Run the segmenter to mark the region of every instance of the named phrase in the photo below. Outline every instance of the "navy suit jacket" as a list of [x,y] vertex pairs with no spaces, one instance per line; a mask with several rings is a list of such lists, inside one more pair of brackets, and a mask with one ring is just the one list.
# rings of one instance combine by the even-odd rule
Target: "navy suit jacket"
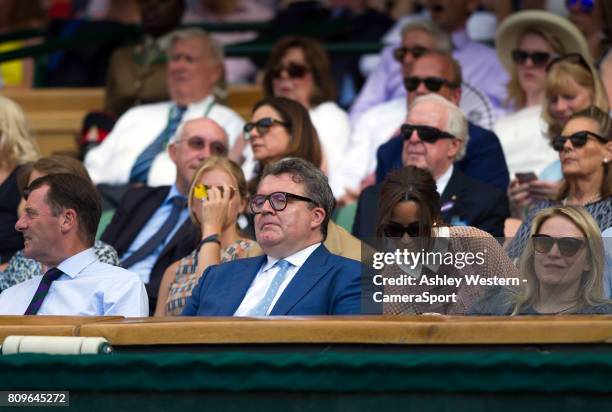
[[[468,123],[468,131],[469,137],[465,155],[462,160],[455,162],[455,166],[465,174],[475,179],[489,184],[505,192],[509,184],[509,173],[501,145],[497,136],[494,132],[477,126],[472,123]],[[401,168],[403,165],[401,156],[403,148],[403,137],[395,136],[378,148],[377,155],[376,183],[381,183],[391,171]]]
[[[440,199],[440,203],[442,207],[442,217],[446,223],[453,225],[464,225],[473,226],[490,233],[493,237],[504,237],[504,221],[509,215],[509,204],[505,193],[493,187],[469,177],[464,174],[455,167],[450,179]],[[374,238],[379,216],[379,201],[382,187],[381,183],[363,189],[359,198],[353,228],[353,235],[361,239]]]
[[[274,316],[337,315],[361,314],[361,293],[360,280],[362,265],[357,261],[332,254],[321,244],[309,257],[295,275],[275,304],[269,315]],[[241,259],[213,266],[206,269],[183,310],[182,315],[197,316],[233,316],[240,305],[260,268],[267,260],[267,256]]]

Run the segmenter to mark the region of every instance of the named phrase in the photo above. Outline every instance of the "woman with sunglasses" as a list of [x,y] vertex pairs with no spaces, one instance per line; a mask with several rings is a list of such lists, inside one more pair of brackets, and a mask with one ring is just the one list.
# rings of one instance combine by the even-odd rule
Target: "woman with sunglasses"
[[190,216],[193,222],[201,227],[202,238],[198,249],[167,268],[161,281],[155,316],[170,316],[179,315],[205,269],[212,265],[255,255],[260,253],[257,243],[242,236],[237,225],[238,216],[245,211],[247,195],[246,181],[240,167],[230,160],[224,157],[210,156],[200,167],[194,176],[189,192],[188,202]]
[[530,230],[530,237],[520,259],[519,268],[522,279],[519,287],[493,289],[470,310],[469,314],[505,315],[602,314],[612,313],[612,303],[604,298],[603,278],[604,266],[604,251],[601,233],[596,222],[586,209],[573,206],[558,206],[539,211],[533,220]]
[[516,269],[496,239],[487,233],[474,227],[466,226],[449,226],[442,220],[440,198],[436,188],[436,182],[428,171],[412,166],[407,166],[389,174],[382,185],[376,234],[383,242],[377,249],[391,250],[404,249],[419,252],[434,252],[447,255],[463,256],[467,253],[486,252],[483,260],[477,263],[464,266],[446,263],[409,266],[403,265],[387,266],[384,270],[384,276],[397,278],[403,272],[417,279],[414,285],[385,287],[385,295],[415,295],[427,292],[440,295],[457,295],[457,300],[435,304],[406,302],[385,304],[382,311],[387,314],[401,314],[434,312],[448,314],[465,314],[469,308],[485,294],[486,288],[477,285],[443,286],[437,289],[422,285],[421,277],[437,278],[444,277],[463,278],[468,275],[503,278],[518,277]]
[[552,142],[554,149],[558,151],[564,179],[554,200],[545,200],[533,205],[527,217],[522,224],[508,248],[509,256],[514,259],[520,255],[529,238],[529,229],[534,216],[541,210],[557,204],[583,206],[594,218],[601,230],[612,226],[612,120],[609,115],[592,105],[585,110],[573,114],[567,122],[561,134],[554,138]]
[[523,181],[526,173],[538,174],[549,164],[556,159],[556,154],[550,146],[549,140],[542,131],[542,104],[544,99],[546,79],[546,66],[556,57],[571,52],[588,53],[588,47],[582,35],[567,19],[545,11],[528,10],[515,13],[506,19],[499,27],[496,37],[497,51],[501,62],[512,77],[507,85],[508,93],[507,105],[513,113],[499,120],[495,125],[494,130],[500,139],[511,176]]

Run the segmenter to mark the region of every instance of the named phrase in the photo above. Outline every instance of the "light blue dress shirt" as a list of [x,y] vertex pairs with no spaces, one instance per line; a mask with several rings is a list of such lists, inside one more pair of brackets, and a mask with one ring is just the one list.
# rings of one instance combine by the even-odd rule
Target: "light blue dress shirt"
[[[147,317],[149,312],[147,294],[143,283],[138,276],[125,269],[100,262],[97,258],[93,248],[89,248],[63,261],[56,267],[65,273],[54,281],[38,313],[40,315],[93,316],[113,315],[135,317]],[[38,276],[11,287],[0,294],[0,315],[23,315],[39,285],[42,276]]]
[[[178,190],[174,184],[170,190],[167,196],[161,205],[151,217],[136,237],[122,257],[122,261],[130,256],[136,251],[149,239],[157,232],[169,216],[172,209],[171,199],[175,197],[185,197]],[[134,264],[128,268],[131,272],[138,274],[144,283],[148,283],[150,278],[150,274],[159,256],[165,247],[188,217],[189,215],[188,208],[184,207],[174,228],[162,243],[149,256]]]

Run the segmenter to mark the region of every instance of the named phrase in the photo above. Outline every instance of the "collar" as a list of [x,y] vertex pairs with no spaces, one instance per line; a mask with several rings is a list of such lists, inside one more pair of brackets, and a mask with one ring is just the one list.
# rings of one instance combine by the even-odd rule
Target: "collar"
[[457,50],[459,49],[463,49],[467,44],[471,42],[470,38],[469,38],[466,30],[465,29],[461,29],[456,31],[455,31],[451,34],[453,49]]
[[454,168],[453,164],[451,164],[451,165],[436,181],[437,190],[440,196],[441,196],[449,182],[453,172]]
[[91,247],[80,252],[76,254],[61,262],[57,267],[59,269],[65,274],[71,278],[74,278],[87,267],[98,260],[93,247]]
[[170,204],[172,199],[176,197],[186,198],[186,196],[180,193],[175,182],[171,187],[167,195],[162,204],[162,205],[166,205]]
[[214,96],[211,94],[198,101],[193,102],[187,105],[187,110],[188,110],[193,107],[196,107],[196,110],[201,110],[197,107],[207,108],[211,105],[212,105],[214,100]]
[[[283,258],[294,266],[300,268],[305,262],[308,258],[322,243],[318,242],[303,249],[287,257]],[[267,255],[267,261],[262,271],[266,271],[273,267],[280,259],[273,258]]]

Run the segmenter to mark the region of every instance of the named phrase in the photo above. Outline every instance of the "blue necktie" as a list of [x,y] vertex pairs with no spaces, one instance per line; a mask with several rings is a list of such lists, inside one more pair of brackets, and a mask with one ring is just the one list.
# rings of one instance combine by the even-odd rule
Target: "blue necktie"
[[294,265],[281,258],[275,265],[279,268],[272,281],[269,287],[261,301],[247,313],[247,316],[266,316],[267,313],[281,285],[286,278],[289,268]]
[[174,135],[179,125],[186,110],[187,107],[173,106],[170,111],[168,122],[165,128],[158,136],[139,156],[136,160],[131,170],[129,179],[130,183],[137,182],[146,183],[151,165],[156,157],[165,147],[170,138]]
[[44,274],[34,295],[31,301],[24,314],[25,315],[36,315],[41,307],[44,300],[48,293],[52,283],[60,277],[64,272],[63,272],[57,268],[51,268]]
[[186,205],[186,199],[182,197],[174,197],[171,199],[172,207],[170,214],[157,233],[153,236],[131,255],[126,259],[121,261],[121,267],[128,268],[151,254],[159,245],[163,243],[166,238],[176,225],[180,216],[181,212]]

